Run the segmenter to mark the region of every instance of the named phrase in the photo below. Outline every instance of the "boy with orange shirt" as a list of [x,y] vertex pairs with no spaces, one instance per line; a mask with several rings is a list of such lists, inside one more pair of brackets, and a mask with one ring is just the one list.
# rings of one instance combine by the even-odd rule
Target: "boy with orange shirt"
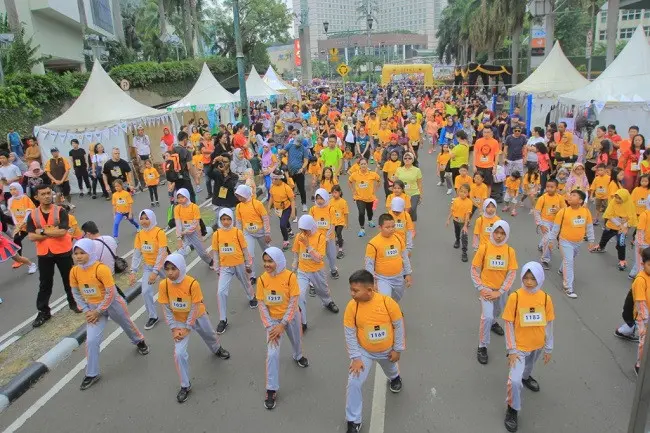
[[557,188],[558,182],[554,179],[549,179],[546,185],[545,192],[537,201],[533,213],[536,225],[541,236],[538,246],[538,250],[542,251],[541,264],[545,270],[550,270],[551,251],[557,239],[550,237],[556,215],[559,210],[566,207],[566,202],[563,196],[557,193]]
[[489,196],[489,191],[488,187],[484,182],[483,174],[479,172],[476,172],[473,177],[473,182],[470,186],[470,192],[469,197],[473,204],[473,205],[470,217],[474,217],[473,216],[476,209],[482,208],[483,203]]
[[139,225],[133,218],[132,209],[133,199],[130,193],[124,190],[124,183],[119,178],[112,183],[115,191],[112,196],[113,214],[114,218],[113,227],[113,237],[117,240],[119,233],[119,226],[123,218],[127,218],[130,223],[138,230],[140,229]]
[[375,360],[389,380],[389,388],[391,392],[398,393],[403,389],[398,363],[401,354],[406,348],[405,328],[403,316],[398,303],[389,297],[375,291],[376,282],[371,272],[364,270],[358,270],[349,277],[350,292],[352,299],[345,308],[344,323],[346,346],[351,362],[349,368],[346,396],[346,409],[347,433],[357,433],[361,430],[363,402],[362,388],[372,369]]
[[507,408],[504,424],[506,429],[510,432],[516,432],[518,428],[518,413],[521,409],[521,393],[522,385],[534,392],[539,392],[540,388],[538,383],[531,375],[534,365],[543,352],[544,363],[548,364],[551,360],[553,347],[553,326],[555,318],[554,306],[551,297],[541,289],[545,279],[544,271],[539,263],[529,262],[522,267],[521,276],[522,287],[510,294],[502,316],[506,327],[506,345],[509,368],[509,373],[507,383]]
[[650,296],[649,287],[650,289],[650,248],[645,248],[641,253],[641,259],[643,266],[636,276],[632,284],[632,295],[634,303],[634,309],[636,313],[635,319],[639,337],[639,342],[637,354],[637,360],[633,369],[637,375],[640,367],[640,362],[642,357],[647,331],[649,313],[648,303]]
[[188,348],[190,331],[195,330],[203,340],[210,350],[219,358],[225,360],[230,358],[230,353],[221,346],[218,336],[215,332],[206,310],[200,285],[196,279],[186,274],[186,264],[182,254],[174,253],[168,256],[164,263],[165,278],[159,284],[159,294],[158,301],[162,306],[166,320],[171,329],[174,342],[174,356],[181,387],[177,395],[177,400],[180,404],[186,401],[191,390]]
[[610,177],[606,172],[606,167],[603,163],[596,166],[596,174],[590,188],[590,197],[592,197],[595,204],[596,217],[595,218],[593,224],[595,226],[599,225],[599,221],[607,207],[609,195],[608,194],[608,187],[610,183]]
[[504,335],[503,329],[496,320],[503,310],[509,290],[514,280],[518,266],[515,250],[507,244],[510,232],[509,224],[502,219],[494,223],[492,232],[490,236],[490,242],[480,246],[473,259],[471,269],[472,282],[479,293],[479,299],[481,303],[481,316],[479,330],[479,343],[477,351],[477,359],[480,364],[488,364],[488,359],[487,347],[490,342],[490,333],[493,332],[500,336]]
[[251,309],[257,308],[258,302],[255,298],[249,275],[252,271],[252,259],[248,252],[247,243],[243,233],[239,228],[233,227],[233,211],[228,208],[222,208],[219,212],[218,219],[220,228],[215,231],[212,236],[212,252],[215,269],[219,275],[217,295],[220,322],[217,326],[216,334],[223,334],[228,326],[227,313],[227,302],[233,277],[237,278],[242,284]]
[[521,183],[521,174],[517,171],[513,171],[506,179],[505,184],[506,192],[504,198],[504,202],[507,204],[503,207],[502,212],[506,212],[511,211],[511,216],[517,216],[517,198],[519,190]]
[[455,242],[453,246],[456,249],[460,248],[462,242],[462,250],[461,259],[464,263],[468,261],[467,253],[468,241],[468,226],[473,205],[471,200],[468,197],[470,188],[468,184],[461,184],[458,189],[458,197],[452,199],[450,210],[446,223],[448,227],[452,219],[454,223]]
[[154,168],[150,159],[144,161],[145,167],[143,171],[143,175],[145,182],[150,194],[151,206],[159,206],[158,191],[159,175],[158,171]]
[[454,182],[454,188],[457,195],[460,186],[467,184],[468,186],[472,184],[473,180],[471,176],[470,177],[468,173],[469,167],[465,164],[459,167],[459,173]]
[[256,297],[259,303],[259,310],[262,323],[266,331],[267,346],[266,369],[266,392],[264,405],[267,410],[275,409],[277,392],[279,388],[279,359],[282,337],[285,332],[292,346],[294,360],[299,367],[304,368],[309,367],[309,362],[302,352],[301,313],[298,306],[300,293],[296,274],[286,269],[286,259],[281,250],[276,247],[268,247],[262,255],[265,272],[260,276],[256,291]]
[[336,257],[338,259],[342,259],[345,255],[343,247],[344,242],[342,234],[344,229],[348,226],[349,209],[346,200],[344,199],[341,187],[338,184],[333,186],[331,194],[332,198],[330,202],[331,207],[334,209],[334,219],[332,222],[333,226],[334,224],[336,243],[338,250]]
[[395,233],[395,218],[389,214],[381,214],[378,220],[380,233],[370,240],[366,247],[365,258],[365,269],[372,273],[376,280],[376,285],[379,292],[394,299],[399,302],[403,296],[405,289],[412,285],[412,269],[405,242]]

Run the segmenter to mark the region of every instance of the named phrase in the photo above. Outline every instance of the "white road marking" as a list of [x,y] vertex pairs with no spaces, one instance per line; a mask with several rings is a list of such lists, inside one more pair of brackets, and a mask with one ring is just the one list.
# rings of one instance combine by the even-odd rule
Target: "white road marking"
[[14,335],[14,336],[10,338],[6,341],[0,345],[0,352],[1,352],[16,341],[20,339],[21,337],[17,335]]
[[384,433],[384,429],[387,385],[386,378],[380,366],[375,362],[375,373],[374,382],[373,397],[369,429],[369,433]]
[[[2,343],[0,351],[3,350],[11,344],[21,338],[19,337],[14,339],[14,334],[33,322],[36,318],[38,314],[34,314],[24,321],[17,325],[9,331],[0,336],[0,343]],[[53,315],[65,307],[58,305],[67,299],[65,294],[49,304],[52,309],[51,314]],[[135,249],[132,249],[126,253],[121,257],[125,259],[133,255]],[[198,206],[200,207],[204,207],[210,204],[211,200],[206,200]],[[170,229],[165,232],[167,235],[173,232],[175,229]],[[11,342],[7,344],[5,340],[9,339],[11,336]]]
[[[86,367],[87,362],[86,358],[84,358],[50,389],[34,403],[10,425],[4,431],[4,433],[11,433],[15,432],[20,428],[41,408],[49,401],[69,383],[74,379],[76,375]],[[100,344],[100,353],[123,332],[122,328],[118,327]],[[132,321],[137,320],[145,311],[145,307],[143,304],[131,317]],[[186,268],[188,271],[201,261],[201,257],[196,257]],[[211,247],[205,249],[209,254]],[[154,297],[155,302],[158,297],[158,293]],[[383,432],[383,415],[382,418],[382,428],[381,432]],[[374,413],[374,403],[373,405],[373,415]],[[384,390],[384,398],[385,396],[385,388]]]

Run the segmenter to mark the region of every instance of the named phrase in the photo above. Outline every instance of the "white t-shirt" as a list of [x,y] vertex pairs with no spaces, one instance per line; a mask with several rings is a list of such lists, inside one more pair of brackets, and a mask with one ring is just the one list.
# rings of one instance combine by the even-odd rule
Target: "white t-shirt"
[[141,156],[149,156],[151,152],[150,145],[150,141],[147,135],[140,136],[136,135],[133,140],[133,147],[135,147],[138,155]]
[[529,146],[526,159],[527,162],[538,162],[538,157],[536,151],[536,149],[533,149],[537,143],[544,143],[545,139],[542,137],[530,137],[527,142],[528,147]]
[[[114,274],[114,267],[115,261],[110,251],[108,251],[108,247],[112,251],[114,255],[117,255],[117,248],[118,246],[116,240],[112,236],[104,235],[94,240],[95,248],[95,254],[99,261],[107,265],[111,271],[112,274]],[[99,241],[100,238],[103,243]]]
[[22,175],[21,170],[16,166],[12,164],[8,164],[7,166],[0,166],[0,178],[4,178],[7,182],[3,185],[3,192],[9,192],[9,183],[14,182],[16,178],[21,179]]

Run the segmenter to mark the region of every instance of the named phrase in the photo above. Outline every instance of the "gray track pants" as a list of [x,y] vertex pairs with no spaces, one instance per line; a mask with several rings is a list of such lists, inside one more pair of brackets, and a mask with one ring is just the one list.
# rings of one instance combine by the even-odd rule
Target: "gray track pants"
[[211,256],[207,252],[201,240],[199,231],[195,231],[193,232],[182,236],[183,244],[185,246],[187,245],[192,246],[197,253],[205,263],[210,264],[212,260]]
[[249,301],[252,300],[254,295],[248,274],[246,272],[244,263],[233,267],[220,267],[220,271],[218,283],[218,290],[217,297],[220,320],[225,321],[227,318],[227,300],[229,295],[230,287],[233,277],[236,277],[241,283]]
[[332,300],[324,270],[324,268],[316,272],[305,272],[297,270],[299,288],[300,288],[299,306],[301,311],[302,323],[307,324],[307,310],[306,306],[307,298],[307,293],[310,283],[313,285],[317,295],[321,300],[323,306],[327,306]]
[[[283,336],[280,337],[276,344],[267,343],[266,374],[266,389],[276,391],[279,389],[279,364],[280,350]],[[298,311],[287,325],[285,331],[288,338],[292,346],[293,353],[292,356],[294,360],[298,360],[302,358],[302,330],[301,325],[300,312]],[[268,341],[269,332],[272,327],[280,323],[280,320],[271,320],[271,326],[266,331]]]
[[[156,303],[154,300],[154,291],[158,287],[154,288],[154,285],[149,284],[148,281],[150,275],[155,272],[153,266],[145,264],[143,267],[143,273],[141,283],[143,300],[144,300],[146,310],[150,319],[157,319],[158,317]],[[162,271],[158,271],[157,275],[164,279],[165,275]]]
[[528,379],[530,376],[536,361],[542,355],[544,348],[529,352],[518,351],[519,358],[513,367],[510,368],[507,383],[507,395],[506,402],[509,406],[518,411],[521,410],[521,401],[522,379]]
[[481,308],[481,315],[479,331],[479,347],[486,347],[490,344],[491,326],[496,322],[496,318],[500,317],[504,308],[507,298],[507,294],[503,294],[497,299],[493,301],[488,301],[480,298]]
[[376,279],[379,293],[383,294],[387,296],[391,296],[395,301],[399,302],[403,296],[405,291],[405,284],[404,277],[401,275],[391,277],[377,276]]
[[244,231],[244,234],[247,245],[248,252],[251,258],[252,262],[252,272],[250,275],[251,278],[256,278],[255,253],[255,244],[257,243],[259,246],[261,251],[260,254],[260,258],[264,251],[268,246],[264,239],[265,235],[263,229],[260,232],[253,234]]
[[[177,370],[180,379],[181,387],[190,387],[189,357],[187,349],[191,333],[180,341],[175,342],[174,355]],[[206,313],[200,317],[196,319],[195,323],[192,329],[196,331],[201,337],[212,353],[216,353],[221,346],[219,339]]]

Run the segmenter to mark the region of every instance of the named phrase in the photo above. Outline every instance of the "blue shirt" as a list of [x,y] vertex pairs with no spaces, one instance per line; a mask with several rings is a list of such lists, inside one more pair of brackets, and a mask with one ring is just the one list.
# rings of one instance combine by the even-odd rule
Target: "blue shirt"
[[293,140],[283,148],[287,151],[288,161],[288,167],[290,174],[296,173],[303,165],[304,159],[309,159],[310,154],[308,149],[304,147],[304,145],[299,146],[295,146]]
[[8,134],[8,138],[11,146],[13,147],[17,147],[18,146],[21,144],[20,139],[20,135],[16,132],[15,131],[13,132]]

